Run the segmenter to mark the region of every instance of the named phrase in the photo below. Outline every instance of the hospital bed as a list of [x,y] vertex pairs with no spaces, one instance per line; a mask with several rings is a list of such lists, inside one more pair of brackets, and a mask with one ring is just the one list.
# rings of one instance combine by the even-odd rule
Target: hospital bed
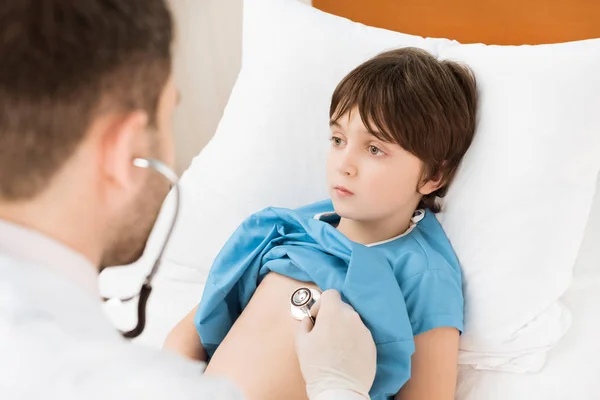
[[[583,244],[575,267],[573,283],[562,299],[572,311],[573,323],[568,333],[549,354],[546,366],[539,373],[525,374],[515,374],[493,371],[479,371],[469,368],[460,368],[456,400],[527,400],[600,399],[600,383],[597,374],[600,369],[600,341],[597,336],[600,331],[600,234],[600,191],[598,191]],[[159,348],[169,331],[198,301],[206,278],[203,273],[167,260],[157,278],[154,291],[149,303],[148,325],[145,332],[138,340],[139,344]],[[102,275],[101,286],[105,293],[127,293],[140,284],[148,264],[141,263],[132,267],[107,271]],[[125,329],[131,327],[135,314],[134,304],[125,306],[107,305],[107,312],[116,325]]]
[[[371,26],[426,37],[448,38],[464,43],[479,43],[507,45],[554,43],[600,37],[600,4],[584,0],[556,0],[523,2],[462,0],[456,1],[431,0],[426,2],[386,0],[313,0],[313,6],[323,11]],[[579,248],[567,289],[559,300],[570,310],[570,323],[567,331],[547,353],[547,357],[539,369],[520,372],[460,365],[456,398],[462,400],[517,400],[600,399],[600,380],[596,378],[600,367],[600,342],[597,338],[600,324],[600,190],[596,190],[582,243]],[[159,347],[172,326],[198,303],[215,250],[226,238],[226,234],[214,234],[215,240],[201,231],[207,227],[207,213],[237,214],[229,219],[223,217],[224,232],[230,231],[244,215],[265,205],[250,193],[242,199],[227,197],[226,189],[219,186],[217,173],[212,179],[197,176],[198,171],[220,162],[212,155],[226,136],[218,132],[203,154],[199,155],[183,178],[183,222],[174,238],[174,243],[167,255],[150,300],[147,330],[137,341],[142,345]],[[143,258],[135,266],[105,270],[100,282],[103,295],[127,295],[141,282],[160,243],[160,238],[168,221],[169,205],[167,201]],[[219,131],[231,130],[232,118],[242,119],[239,102],[248,83],[243,78],[251,72],[242,71]],[[126,330],[135,316],[134,305],[108,304],[105,309],[118,327]],[[267,10],[265,4],[292,0],[246,0],[248,11]],[[210,210],[199,217],[190,210],[194,207],[206,207],[205,203],[200,204],[203,195],[213,198],[210,207],[221,207],[216,210]],[[255,43],[245,37],[244,62],[247,69],[253,66],[249,53],[258,51]],[[244,172],[223,170],[221,175],[225,181],[236,178],[243,186]],[[181,255],[193,247],[198,252],[205,250],[206,256],[197,254],[192,258]],[[249,22],[245,20],[245,35],[255,35]],[[293,205],[294,192],[282,200]],[[274,171],[269,178],[275,182],[282,178]],[[256,197],[260,197],[261,187],[254,187]],[[250,167],[247,175],[256,172]],[[307,68],[322,68],[307,64]],[[193,224],[195,231],[187,230]]]

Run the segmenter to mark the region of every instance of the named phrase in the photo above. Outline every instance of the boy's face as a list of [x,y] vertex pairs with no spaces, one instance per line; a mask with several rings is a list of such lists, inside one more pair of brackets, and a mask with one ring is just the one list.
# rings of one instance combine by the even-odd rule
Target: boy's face
[[338,120],[331,123],[331,146],[328,157],[327,168],[327,176],[329,191],[335,210],[341,217],[363,222],[376,222],[384,219],[397,220],[412,215],[422,197],[418,189],[421,181],[423,164],[418,158],[406,151],[399,145],[381,141],[366,130],[356,106],[348,113],[341,116]]

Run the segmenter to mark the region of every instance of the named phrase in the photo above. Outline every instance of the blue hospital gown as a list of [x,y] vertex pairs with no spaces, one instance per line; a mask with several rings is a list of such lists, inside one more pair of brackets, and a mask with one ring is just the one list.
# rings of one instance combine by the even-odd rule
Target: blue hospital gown
[[372,333],[377,349],[377,369],[375,381],[370,393],[372,400],[384,400],[394,396],[410,377],[411,356],[414,351],[414,336],[437,327],[454,327],[463,332],[463,300],[461,274],[458,261],[446,236],[434,215],[428,211],[422,211],[422,218],[409,232],[392,240],[369,246],[362,245],[351,241],[330,224],[336,220],[331,201],[327,200],[298,209],[268,208],[249,217],[235,232],[218,255],[211,269],[202,299],[197,311],[194,322],[204,347],[211,357],[247,304],[263,278],[270,272],[276,272],[300,281],[313,282],[323,290],[337,289],[344,300],[354,307]]

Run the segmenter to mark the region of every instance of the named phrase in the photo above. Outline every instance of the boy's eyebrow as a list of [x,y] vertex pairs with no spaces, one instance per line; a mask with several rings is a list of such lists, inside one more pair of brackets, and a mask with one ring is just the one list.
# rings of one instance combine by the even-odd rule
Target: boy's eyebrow
[[341,128],[341,125],[335,120],[330,120],[329,125],[330,127],[333,126],[340,128]]

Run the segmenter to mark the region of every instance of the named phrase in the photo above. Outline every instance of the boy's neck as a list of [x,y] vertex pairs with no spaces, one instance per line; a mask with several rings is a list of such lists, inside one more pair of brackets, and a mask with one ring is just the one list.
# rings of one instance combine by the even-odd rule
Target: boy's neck
[[412,217],[415,212],[412,212],[390,218],[373,221],[358,221],[341,217],[337,229],[349,239],[355,242],[362,244],[367,245],[391,239],[406,232],[410,226]]

